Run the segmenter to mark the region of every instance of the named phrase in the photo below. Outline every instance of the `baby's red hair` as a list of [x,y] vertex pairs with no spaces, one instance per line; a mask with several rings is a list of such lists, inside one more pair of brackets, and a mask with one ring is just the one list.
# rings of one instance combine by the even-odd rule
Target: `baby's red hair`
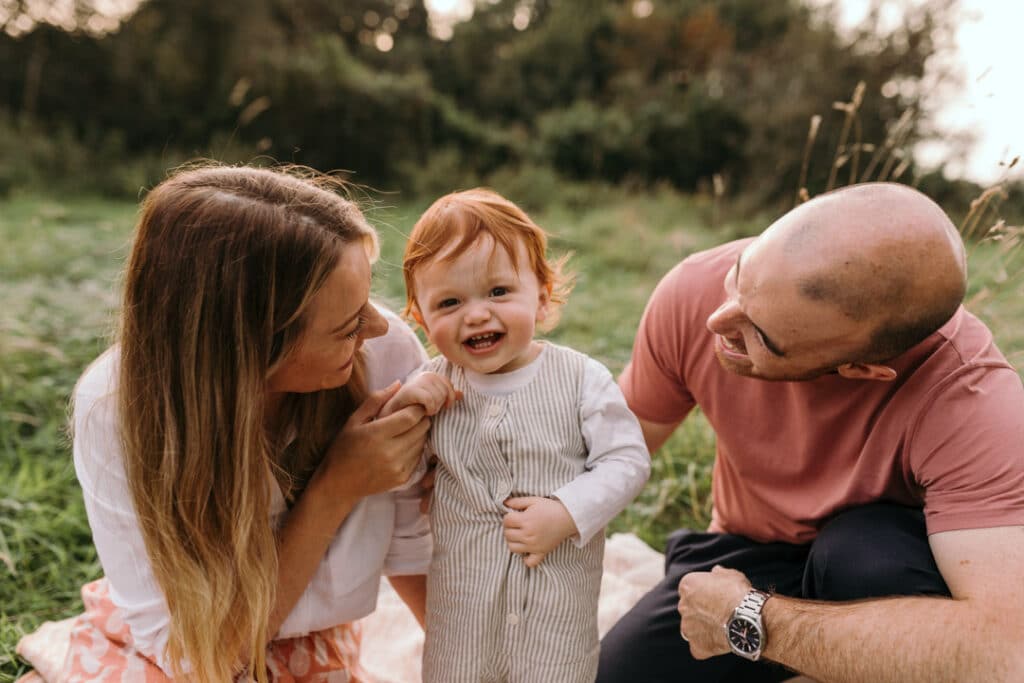
[[415,277],[418,268],[440,257],[443,261],[452,262],[484,236],[489,236],[506,251],[515,266],[519,268],[517,244],[524,244],[530,265],[540,284],[549,294],[549,309],[543,328],[546,332],[557,324],[561,305],[565,303],[574,283],[574,275],[563,271],[568,255],[550,261],[547,257],[547,233],[516,205],[495,192],[484,187],[451,193],[436,200],[417,221],[408,240],[403,259],[403,272],[407,296],[404,314],[417,322],[420,318]]

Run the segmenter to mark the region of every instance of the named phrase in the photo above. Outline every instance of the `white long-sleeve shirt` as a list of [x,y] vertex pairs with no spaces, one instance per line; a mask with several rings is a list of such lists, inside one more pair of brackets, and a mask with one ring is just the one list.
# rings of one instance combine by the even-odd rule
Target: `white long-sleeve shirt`
[[[76,386],[74,404],[74,460],[95,545],[109,584],[111,599],[122,610],[137,650],[154,660],[164,671],[171,671],[164,654],[169,632],[169,617],[163,595],[153,576],[124,472],[122,451],[118,434],[116,387],[119,357],[116,348],[105,353],[88,368]],[[297,636],[361,618],[375,609],[380,576],[425,574],[432,552],[428,521],[419,511],[418,492],[409,488],[362,498],[339,528],[310,583],[278,631],[277,638]],[[368,387],[373,392],[407,376],[427,359],[423,348],[410,328],[390,311],[380,309],[390,324],[386,335],[365,341]],[[277,484],[268,474],[268,485],[273,493],[269,523],[276,528],[283,523],[286,507]]]

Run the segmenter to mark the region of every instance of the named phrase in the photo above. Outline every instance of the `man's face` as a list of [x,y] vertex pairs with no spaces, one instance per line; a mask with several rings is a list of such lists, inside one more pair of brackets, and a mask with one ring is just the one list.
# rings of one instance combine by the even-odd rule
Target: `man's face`
[[740,375],[769,380],[797,381],[810,379],[833,372],[840,365],[856,358],[860,350],[866,348],[870,335],[870,325],[851,320],[830,304],[809,299],[799,292],[796,274],[776,242],[766,233],[743,252],[723,279],[724,301],[708,318],[707,327],[714,335],[715,353],[723,368]]

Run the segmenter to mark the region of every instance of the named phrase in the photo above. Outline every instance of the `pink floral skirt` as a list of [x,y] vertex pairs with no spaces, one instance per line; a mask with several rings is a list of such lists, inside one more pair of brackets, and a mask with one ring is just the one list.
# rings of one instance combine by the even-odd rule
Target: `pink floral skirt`
[[[171,679],[149,659],[134,649],[131,635],[119,609],[110,601],[108,581],[104,578],[85,585],[81,590],[85,612],[76,619],[71,634],[70,644],[64,664],[63,679],[70,683],[98,681],[115,681],[121,683],[168,683]],[[272,641],[267,648],[268,679],[277,683],[369,683],[359,664],[361,629],[357,624],[342,624],[303,636]]]

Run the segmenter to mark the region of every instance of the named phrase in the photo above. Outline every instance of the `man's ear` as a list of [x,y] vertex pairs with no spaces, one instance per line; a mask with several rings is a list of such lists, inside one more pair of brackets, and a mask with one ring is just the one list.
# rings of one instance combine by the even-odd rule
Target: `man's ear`
[[897,376],[896,370],[888,366],[879,364],[847,363],[838,367],[837,371],[840,376],[849,379],[855,379],[881,381],[893,381]]

